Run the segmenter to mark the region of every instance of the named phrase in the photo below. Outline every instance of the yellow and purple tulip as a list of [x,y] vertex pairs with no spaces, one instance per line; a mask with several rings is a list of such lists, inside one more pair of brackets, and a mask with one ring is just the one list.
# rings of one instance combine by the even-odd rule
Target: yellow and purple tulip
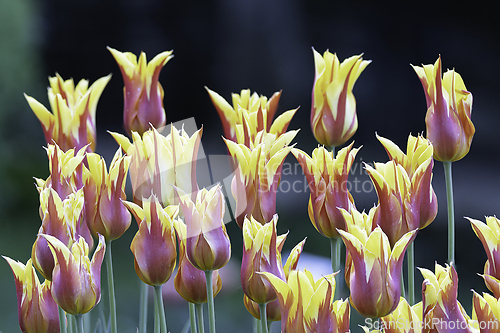
[[41,234],[51,235],[60,240],[65,246],[70,247],[75,240],[76,234],[75,235],[76,225],[80,222],[82,209],[84,204],[83,190],[80,190],[73,194],[70,194],[66,199],[62,200],[54,189],[50,188],[46,188],[40,192],[40,211],[42,222],[38,235],[33,245],[31,254],[33,264],[46,280],[52,280],[52,274],[55,264],[54,258],[50,248],[46,240]]
[[[427,269],[421,268],[420,269],[424,279],[422,286],[422,291],[423,315],[422,317],[423,323],[430,327],[430,332],[435,332],[437,328],[443,327],[443,322],[449,323],[453,323],[454,327],[461,328],[460,332],[473,332],[473,328],[465,311],[460,303],[457,299],[458,293],[458,276],[454,267],[447,265],[444,267],[436,263],[435,268],[435,273]],[[429,333],[429,327],[423,331]]]
[[159,128],[164,126],[166,122],[166,117],[163,102],[164,92],[159,80],[160,71],[173,56],[173,51],[166,51],[156,55],[148,64],[145,52],[141,52],[139,59],[133,53],[127,52],[121,52],[109,47],[108,49],[116,60],[121,71],[124,83],[124,108],[123,119],[126,132],[131,135],[133,130],[141,135],[151,127]]
[[136,132],[132,132],[133,144],[126,137],[117,133],[111,133],[127,155],[131,156],[130,175],[135,200],[141,201],[153,194],[159,199],[163,207],[176,203],[173,185],[190,194],[194,200],[198,187],[196,177],[196,163],[203,129],[198,130],[191,137],[182,129],[178,130],[172,125],[169,133],[166,137],[153,128],[142,135]]
[[308,270],[300,271],[293,271],[290,272],[286,282],[270,273],[262,273],[269,281],[275,290],[280,304],[281,312],[281,327],[283,333],[342,332],[349,332],[349,308],[348,301],[337,300],[333,303],[335,288],[335,281],[334,274],[327,275],[315,281],[311,273]]
[[500,298],[500,220],[494,216],[486,217],[486,223],[474,219],[468,218],[474,231],[482,243],[488,259],[485,264],[483,278],[488,289],[493,293],[496,298]]
[[60,331],[58,311],[58,307],[51,294],[51,282],[47,280],[40,284],[38,277],[33,267],[30,258],[25,265],[18,261],[17,262],[7,257],[1,256],[7,261],[11,268],[14,275],[18,305],[18,311],[19,325],[22,332],[27,333],[59,333]]
[[[174,226],[176,231],[179,244],[179,266],[174,281],[174,286],[179,295],[188,302],[198,304],[207,302],[206,277],[204,272],[194,267],[187,258],[186,251],[186,239],[187,234],[186,225],[180,220],[178,219],[174,221]],[[218,270],[214,270],[212,273],[212,289],[214,297],[219,293],[222,287],[222,281]]]
[[53,272],[52,287],[52,295],[56,303],[65,311],[70,314],[83,314],[89,312],[100,301],[101,293],[101,267],[105,251],[105,241],[103,235],[98,235],[99,242],[91,261],[89,258],[89,247],[82,236],[69,248],[55,237],[47,235],[41,235],[46,239],[50,246],[53,254],[56,259],[56,264]]
[[381,325],[384,333],[421,333],[423,325],[422,318],[422,303],[420,302],[412,306],[409,305],[405,298],[401,297],[399,303],[397,307],[393,312],[386,316],[381,318]]
[[352,137],[356,131],[358,126],[358,122],[356,112],[356,102],[352,90],[355,83],[361,73],[371,61],[363,60],[361,55],[354,56],[345,59],[341,64],[336,54],[332,54],[328,50],[322,55],[313,49],[315,65],[315,76],[312,94],[311,116],[310,119],[312,131],[317,141],[328,148],[342,145]]
[[258,221],[270,221],[276,212],[276,196],[281,177],[283,163],[286,157],[292,148],[289,144],[293,139],[298,131],[290,131],[278,136],[268,133],[261,132],[254,143],[249,147],[243,144],[239,144],[225,138],[225,142],[237,168],[231,186],[231,190],[236,202],[235,218],[239,228],[243,227],[244,216],[251,215]]
[[87,146],[86,151],[94,151],[96,143],[96,123],[95,119],[97,104],[100,97],[111,76],[102,77],[96,81],[88,88],[89,81],[82,79],[75,87],[73,79],[63,80],[59,73],[54,77],[49,77],[48,97],[52,112],[51,112],[42,104],[33,98],[25,94],[25,96],[31,108],[39,120],[42,126],[47,144],[52,144],[54,141],[64,151],[74,148],[79,151],[82,147]]
[[104,236],[107,242],[118,238],[129,228],[131,221],[131,214],[124,205],[122,201],[126,200],[125,185],[130,162],[130,156],[122,156],[120,147],[116,152],[110,165],[108,173],[104,159],[100,156],[94,153],[87,153],[88,168],[84,169],[84,191],[87,186],[86,199],[86,207],[95,207],[95,210],[88,212],[89,218],[87,222],[90,230],[95,237],[98,233]]
[[461,76],[453,70],[449,70],[442,76],[442,72],[441,57],[439,57],[433,65],[413,66],[422,84],[426,98],[427,106],[426,122],[427,134],[427,138],[432,142],[434,149],[434,158],[440,161],[457,161],[464,157],[469,151],[473,136],[475,132],[475,128],[471,120],[472,103],[473,101],[472,95],[466,88]]
[[205,188],[201,189],[196,195],[195,201],[191,200],[190,196],[178,188],[176,189],[179,196],[180,205],[185,218],[187,231],[186,236],[186,252],[188,259],[194,267],[203,271],[207,271],[219,269],[226,265],[230,258],[231,254],[231,244],[223,221],[225,209],[225,202],[221,187],[220,185],[216,185],[209,190]]
[[348,256],[346,260],[345,278],[350,290],[351,305],[361,314],[366,317],[377,318],[385,316],[392,312],[397,307],[401,294],[401,270],[406,249],[416,236],[416,229],[405,234],[391,247],[388,237],[378,225],[370,232],[372,224],[373,211],[367,215],[352,208],[351,213],[341,209],[346,221],[347,231],[338,230],[344,242]]
[[337,152],[336,158],[333,157],[333,152],[327,150],[323,147],[319,147],[314,150],[311,157],[301,150],[294,148],[292,152],[299,162],[309,185],[310,195],[308,209],[309,217],[312,223],[318,232],[324,236],[330,238],[338,238],[340,236],[336,229],[346,230],[344,218],[339,209],[342,208],[349,212],[354,205],[354,201],[348,189],[348,176],[356,155],[359,149],[352,149],[353,143]]
[[472,318],[473,328],[478,329],[482,333],[496,333],[500,332],[500,304],[498,299],[493,296],[483,292],[483,296],[473,291],[473,301]]

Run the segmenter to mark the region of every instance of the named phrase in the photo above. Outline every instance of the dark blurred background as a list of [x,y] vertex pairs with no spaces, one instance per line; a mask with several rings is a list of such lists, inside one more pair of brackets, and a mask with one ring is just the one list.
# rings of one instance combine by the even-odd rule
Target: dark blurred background
[[[149,60],[160,52],[173,49],[175,57],[163,68],[160,80],[165,92],[164,105],[169,123],[195,116],[198,127],[203,125],[203,149],[207,155],[226,155],[220,121],[204,87],[209,87],[230,101],[231,93],[247,88],[269,97],[276,91],[283,91],[278,113],[301,106],[288,129],[301,129],[295,140],[296,146],[310,153],[317,146],[309,126],[311,95],[314,73],[312,47],[322,54],[328,48],[342,59],[360,53],[372,62],[361,75],[354,88],[360,125],[354,138],[356,147],[362,145],[350,179],[364,184],[368,180],[360,162],[387,161],[385,151],[375,137],[375,132],[392,140],[405,151],[407,136],[425,132],[425,98],[421,84],[410,65],[431,64],[441,55],[444,69],[455,68],[474,97],[472,119],[477,129],[469,155],[453,165],[457,234],[457,268],[460,280],[459,299],[470,315],[472,294],[469,290],[487,291],[480,276],[487,256],[464,215],[485,221],[483,216],[497,214],[500,195],[497,167],[500,142],[498,135],[500,94],[498,81],[499,29],[498,11],[492,1],[488,6],[476,1],[467,5],[436,2],[383,6],[374,2],[311,0],[197,0],[175,1],[147,0],[91,0],[73,1],[51,0],[0,0],[0,136],[3,143],[0,149],[0,254],[26,263],[39,227],[38,200],[33,177],[45,178],[49,175],[41,126],[22,95],[26,92],[48,107],[47,78],[57,72],[64,78],[95,80],[110,73],[114,75],[104,91],[97,108],[98,152],[110,160],[117,146],[106,130],[122,132],[123,84],[120,71],[107,46],[137,54],[145,50]],[[307,236],[305,251],[325,258],[305,262],[301,266],[312,267],[329,256],[329,242],[315,231],[307,215],[307,190],[296,193],[283,187],[278,195],[279,233],[290,231],[285,251]],[[137,324],[137,280],[129,247],[136,225],[114,243],[120,332],[134,332]],[[222,294],[215,299],[219,332],[242,331],[243,323],[252,323],[241,302],[238,261],[241,256],[241,233],[233,222],[227,226],[233,243],[233,270],[229,271]],[[437,219],[416,238],[416,265],[434,270],[434,261],[444,265],[446,258],[446,198],[442,163],[436,161],[433,184],[440,204]],[[19,332],[13,277],[6,262],[0,264],[0,332]],[[167,300],[167,321],[172,332],[179,332],[187,317],[187,306],[178,300]],[[367,186],[353,191],[358,209],[369,209],[377,202],[376,194]],[[286,161],[293,171],[282,176],[284,185],[304,178],[290,155]],[[356,332],[362,319],[352,309],[351,331]],[[417,272],[417,291],[423,280]]]

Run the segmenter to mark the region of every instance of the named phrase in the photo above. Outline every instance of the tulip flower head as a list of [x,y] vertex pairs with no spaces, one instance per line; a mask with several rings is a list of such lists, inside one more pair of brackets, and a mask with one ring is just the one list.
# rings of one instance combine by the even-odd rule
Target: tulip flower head
[[405,252],[408,245],[412,242],[416,235],[416,229],[403,235],[399,241],[392,248],[387,236],[379,226],[370,232],[373,218],[373,211],[367,215],[352,208],[351,213],[341,209],[347,224],[347,231],[338,230],[344,242],[348,256],[346,260],[345,278],[351,292],[351,304],[361,315],[372,318],[377,318],[385,316],[392,312],[397,307],[401,294],[401,271]]
[[324,236],[330,238],[338,238],[340,236],[336,229],[346,230],[344,218],[339,209],[342,208],[350,211],[354,204],[353,199],[348,189],[348,176],[356,155],[360,148],[352,149],[353,143],[342,149],[338,152],[336,158],[333,157],[333,152],[327,150],[323,147],[319,147],[314,150],[311,157],[301,150],[294,148],[292,152],[299,162],[309,185],[310,195],[308,210],[309,216],[311,221],[318,232]]
[[196,200],[192,201],[189,195],[188,195],[178,188],[176,190],[179,196],[180,204],[182,210],[184,214],[187,230],[186,239],[186,252],[188,259],[195,268],[205,271],[220,269],[229,261],[231,253],[231,247],[229,238],[223,221],[225,208],[225,203],[220,184],[216,185],[209,190],[202,188],[196,195]]
[[423,324],[422,323],[421,315],[422,311],[422,303],[420,302],[414,306],[410,306],[404,297],[401,297],[399,303],[397,307],[393,312],[386,316],[381,318],[381,325],[383,329],[382,331],[386,333],[421,333]]
[[143,201],[143,208],[131,202],[124,202],[125,205],[134,215],[139,224],[139,229],[132,241],[130,248],[134,256],[135,271],[141,280],[145,283],[154,286],[162,285],[168,281],[175,267],[177,254],[174,227],[174,222],[179,210],[178,206],[170,206],[163,208],[156,197],[153,194],[148,201]]
[[96,127],[95,116],[98,101],[104,89],[111,77],[111,75],[101,78],[96,81],[88,88],[89,81],[82,79],[75,87],[73,79],[65,80],[58,74],[54,77],[49,77],[50,86],[48,89],[48,96],[52,112],[51,112],[42,104],[33,98],[27,95],[25,97],[33,111],[39,120],[42,126],[47,144],[56,143],[64,151],[74,148],[79,151],[82,147],[87,146],[86,150],[89,152],[94,151],[96,143]]
[[312,96],[311,115],[310,119],[312,131],[317,141],[321,144],[327,147],[334,147],[342,145],[352,137],[356,131],[358,126],[358,122],[356,114],[356,102],[352,90],[355,83],[361,73],[371,61],[363,60],[361,55],[354,56],[345,59],[341,64],[336,54],[332,54],[327,50],[322,56],[317,51],[313,49],[315,65],[315,76]]
[[427,105],[426,123],[427,131],[427,138],[432,142],[434,149],[434,158],[440,161],[457,161],[464,157],[469,151],[473,136],[475,132],[475,128],[471,120],[472,102],[472,95],[466,88],[460,75],[453,70],[449,70],[441,77],[442,73],[441,58],[440,56],[433,65],[412,66],[421,81],[425,93]]
[[498,299],[491,295],[483,292],[483,296],[473,291],[473,298],[472,321],[473,327],[477,330],[479,328],[481,333],[498,332],[500,329],[500,304]]
[[105,250],[105,241],[103,235],[98,235],[99,242],[91,261],[89,258],[89,248],[83,237],[82,237],[69,248],[55,237],[47,235],[41,235],[46,239],[50,246],[53,254],[56,259],[56,264],[53,272],[52,287],[52,295],[56,303],[65,311],[70,314],[84,314],[91,310],[100,301],[101,293],[101,281],[100,272]]
[[145,52],[141,52],[139,59],[133,53],[127,52],[121,52],[109,47],[108,49],[116,60],[121,71],[124,83],[124,110],[123,119],[126,132],[131,135],[133,130],[141,135],[145,132],[152,126],[159,128],[164,126],[166,122],[166,117],[163,102],[164,92],[159,80],[159,76],[162,68],[173,56],[173,51],[167,51],[156,55],[148,64]]
[[7,261],[11,268],[14,275],[18,305],[18,311],[19,323],[21,331],[27,333],[35,332],[44,333],[59,333],[60,329],[59,324],[58,307],[51,294],[51,282],[47,280],[40,284],[38,277],[31,263],[31,259],[29,259],[26,265],[15,261],[7,257],[1,256]]

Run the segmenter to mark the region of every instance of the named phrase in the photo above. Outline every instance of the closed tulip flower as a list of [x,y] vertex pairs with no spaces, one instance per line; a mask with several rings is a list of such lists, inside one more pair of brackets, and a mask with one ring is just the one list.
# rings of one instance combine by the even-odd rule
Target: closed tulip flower
[[356,102],[352,90],[355,83],[361,73],[371,61],[363,60],[361,55],[354,56],[345,59],[341,64],[336,54],[326,51],[323,56],[313,49],[315,65],[315,76],[312,96],[311,115],[310,120],[312,131],[316,139],[319,143],[328,147],[334,147],[342,145],[352,137],[356,131],[358,126],[358,122],[356,114]]
[[473,100],[472,95],[466,88],[461,76],[453,70],[449,70],[442,76],[442,72],[441,57],[439,57],[433,65],[413,66],[423,86],[427,104],[427,113],[426,117],[427,137],[432,143],[434,148],[434,158],[440,161],[457,161],[464,157],[469,151],[473,136],[475,132],[475,128],[471,120],[472,102]]
[[422,304],[421,302],[413,306],[409,305],[405,298],[401,297],[399,303],[397,307],[393,312],[386,316],[381,318],[381,327],[385,333],[422,333]]
[[56,143],[64,151],[74,148],[79,151],[82,147],[87,146],[86,150],[90,152],[95,150],[96,142],[96,123],[95,119],[97,104],[100,97],[104,89],[111,77],[111,75],[101,78],[96,81],[89,87],[89,81],[82,79],[75,87],[73,79],[65,80],[58,74],[54,77],[49,77],[50,86],[48,89],[48,96],[52,112],[51,112],[42,104],[33,98],[25,94],[25,96],[31,108],[39,120],[42,126],[47,144]]
[[18,305],[18,309],[19,325],[22,332],[27,333],[60,333],[58,307],[51,294],[51,282],[47,280],[40,284],[38,277],[31,263],[31,259],[29,259],[26,265],[3,256],[10,266],[14,275]]
[[479,328],[481,333],[496,333],[500,331],[500,304],[498,299],[493,296],[483,292],[483,296],[482,296],[474,291],[473,292],[472,326],[477,330]]
[[163,102],[164,92],[159,80],[159,76],[162,68],[173,56],[173,51],[169,51],[163,52],[157,55],[148,63],[144,52],[141,53],[137,60],[137,56],[129,52],[121,52],[109,47],[108,49],[116,60],[121,71],[124,83],[124,108],[123,119],[126,132],[130,135],[134,131],[141,134],[150,129],[151,125],[156,128],[164,127],[166,121],[166,117]]

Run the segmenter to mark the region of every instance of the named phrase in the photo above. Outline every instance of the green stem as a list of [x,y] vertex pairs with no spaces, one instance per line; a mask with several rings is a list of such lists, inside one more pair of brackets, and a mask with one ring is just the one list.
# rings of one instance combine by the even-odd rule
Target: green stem
[[116,309],[116,303],[114,285],[113,271],[112,256],[111,245],[111,241],[106,241],[106,254],[105,252],[106,262],[107,274],[108,284],[109,302],[111,322],[111,333],[117,333]]
[[414,272],[415,268],[414,259],[414,242],[413,240],[408,247],[407,253],[408,269],[408,294],[409,306],[413,306],[415,302],[415,287]]
[[157,308],[159,313],[160,323],[161,333],[168,333],[167,328],[166,320],[163,302],[162,289],[162,285],[156,285],[158,286],[154,286],[155,296],[155,301],[157,304]]
[[199,333],[204,333],[204,328],[203,309],[203,303],[198,303],[196,304],[195,305],[196,313],[198,324]]
[[266,308],[267,304],[265,303],[261,303],[263,304],[259,304],[260,315],[261,331],[263,333],[268,333],[267,321],[267,317]]
[[74,316],[68,314],[67,317],[68,333],[73,333],[75,331],[74,328]]
[[154,304],[154,333],[160,333],[160,318],[158,306],[158,302],[155,301]]
[[139,280],[140,286],[140,301],[139,322],[139,332],[142,333],[147,333],[147,324],[148,302],[148,297],[149,285],[148,285],[141,280]]
[[404,298],[406,298],[405,290],[404,277],[403,270],[401,270],[401,284],[400,282],[401,286],[401,296]]
[[341,264],[340,266],[341,260],[341,252],[342,240],[339,238],[330,238],[331,252],[332,271],[335,272],[341,270]]
[[216,332],[215,327],[215,316],[214,301],[212,283],[212,270],[206,270],[205,273],[206,278],[207,300],[208,304],[209,320],[209,331],[210,333],[214,333]]
[[262,333],[262,328],[260,322],[257,318],[253,317],[254,321],[253,319],[254,329],[254,333]]
[[452,184],[452,162],[448,161],[443,162],[446,184],[447,201],[448,221],[448,262],[455,264],[455,235],[454,212],[453,185]]
[[268,324],[268,333],[271,333],[272,329],[272,325],[273,321],[268,321],[267,326]]
[[81,314],[77,314],[76,316],[75,314],[76,324],[76,329],[77,333],[86,333],[84,332],[84,328],[83,315]]
[[62,333],[67,333],[66,322],[66,317],[65,312],[62,308],[58,306],[59,315],[60,331]]
[[191,333],[197,333],[196,320],[196,312],[195,303],[188,302],[189,306],[189,320]]

